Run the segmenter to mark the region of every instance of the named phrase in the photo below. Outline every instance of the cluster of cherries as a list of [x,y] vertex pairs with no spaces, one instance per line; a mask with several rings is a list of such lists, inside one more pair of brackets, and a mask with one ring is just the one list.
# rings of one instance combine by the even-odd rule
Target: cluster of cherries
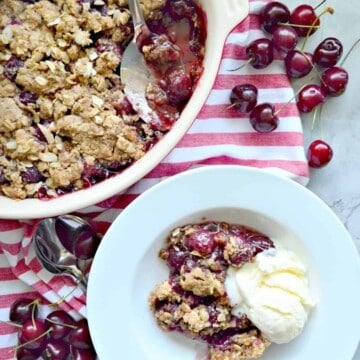
[[[301,87],[297,95],[297,106],[300,112],[308,113],[324,103],[327,97],[335,97],[340,95],[345,91],[348,81],[348,73],[342,66],[336,66],[343,53],[343,46],[337,38],[329,37],[320,42],[312,54],[303,50],[308,37],[314,33],[320,26],[320,16],[325,13],[333,13],[333,8],[327,7],[320,15],[316,14],[316,8],[306,4],[300,5],[291,12],[285,4],[276,1],[265,4],[260,13],[260,20],[262,28],[269,36],[253,40],[246,48],[247,63],[256,69],[263,69],[272,63],[276,54],[283,59],[286,73],[290,79],[297,79],[305,77],[314,69],[319,79],[319,83],[309,83]],[[233,88],[230,97],[230,101],[233,107],[241,113],[249,113],[251,126],[258,132],[271,132],[277,128],[279,121],[278,114],[282,109],[276,111],[273,105],[269,103],[257,104],[258,91],[254,85],[248,83],[238,85]],[[314,140],[308,148],[308,160],[309,166],[316,168],[326,165],[332,158],[333,152],[330,146],[322,140]],[[301,48],[297,47],[300,38],[305,38]]]
[[19,327],[18,338],[18,343],[16,350],[15,358],[19,360],[34,360],[38,359],[65,360],[96,360],[96,354],[90,337],[87,319],[83,319],[76,321],[67,313],[61,309],[52,311],[43,319],[38,315],[39,299],[19,298],[11,305],[9,317],[12,324]]

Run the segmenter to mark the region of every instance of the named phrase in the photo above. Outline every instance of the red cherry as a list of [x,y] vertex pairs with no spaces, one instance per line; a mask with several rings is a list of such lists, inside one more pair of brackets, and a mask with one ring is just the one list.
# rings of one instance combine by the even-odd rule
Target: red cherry
[[77,327],[71,331],[69,337],[69,341],[72,346],[77,348],[84,349],[89,349],[93,348],[93,346],[89,331],[87,319],[82,319],[73,324]]
[[310,84],[304,87],[303,87],[298,96],[297,105],[300,112],[306,113],[310,112],[317,106],[325,102],[325,94],[321,87],[321,86],[314,84]]
[[310,73],[313,67],[312,58],[312,54],[296,50],[289,51],[284,60],[287,75],[291,78],[300,78],[305,76]]
[[249,112],[256,106],[258,90],[254,85],[250,84],[240,84],[242,85],[237,85],[232,89],[230,97],[230,101],[234,108],[241,113],[245,113]]
[[322,73],[321,80],[322,80],[321,85],[324,92],[327,95],[335,97],[336,96],[340,96],[345,91],[348,81],[349,77],[347,71],[340,67],[332,67],[327,69]]
[[276,48],[286,53],[295,48],[298,42],[298,35],[294,28],[287,26],[278,26],[273,32],[272,36],[272,40]]
[[81,349],[74,347],[71,346],[71,355],[72,355],[71,359],[74,360],[96,360],[96,354],[94,350],[95,349]]
[[273,61],[274,57],[274,47],[272,41],[266,38],[261,38],[251,42],[246,48],[246,53],[251,65],[256,69],[262,69],[266,67]]
[[260,20],[261,24],[265,31],[271,33],[275,30],[279,23],[288,23],[290,16],[290,12],[287,6],[280,2],[274,1],[266,4],[262,9],[260,13]]
[[30,349],[44,349],[47,341],[47,337],[46,334],[49,328],[48,324],[41,319],[37,318],[35,319],[31,319],[24,322],[19,334],[19,343],[24,347]]
[[23,324],[25,321],[37,316],[38,309],[37,305],[36,300],[27,298],[19,298],[11,305],[9,317],[10,321],[18,323]]
[[335,66],[341,56],[343,51],[343,47],[341,42],[337,39],[332,37],[328,37],[321,42],[314,51],[313,58],[314,63],[322,67],[327,68]]
[[66,360],[70,351],[70,347],[68,342],[60,339],[54,340],[56,339],[50,339],[47,343],[44,352],[44,354],[48,360]]
[[310,145],[308,149],[308,154],[307,154],[309,166],[315,168],[319,168],[324,166],[328,164],[331,160],[333,156],[333,152],[332,149],[329,144],[321,140],[314,140]]
[[53,329],[50,334],[50,338],[57,340],[58,339],[62,339],[66,337],[71,331],[72,327],[73,327],[75,322],[71,316],[69,314],[62,310],[56,310],[50,313],[49,313],[45,320]]
[[306,4],[302,4],[295,8],[292,12],[289,20],[290,24],[295,25],[299,25],[294,27],[299,36],[303,36],[302,37],[313,34],[317,29],[316,27],[311,28],[311,26],[320,26],[320,19],[316,14],[312,6]]
[[277,128],[279,120],[275,113],[273,105],[268,103],[264,103],[258,105],[254,108],[250,114],[250,122],[253,128],[257,131],[263,133],[271,132]]

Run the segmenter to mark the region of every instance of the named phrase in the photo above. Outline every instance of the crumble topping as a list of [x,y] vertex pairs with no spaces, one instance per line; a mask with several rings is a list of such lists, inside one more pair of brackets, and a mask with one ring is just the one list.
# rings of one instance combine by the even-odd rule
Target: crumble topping
[[159,257],[167,262],[170,272],[169,279],[156,286],[149,296],[149,304],[159,326],[166,331],[177,331],[186,335],[193,339],[208,343],[210,360],[246,360],[259,358],[270,343],[248,318],[245,314],[233,315],[231,303],[225,290],[225,281],[227,270],[230,265],[238,268],[250,261],[259,253],[274,246],[273,242],[266,236],[244,226],[217,222],[210,222],[201,224],[191,224],[175,228],[168,236],[166,246],[160,250]]
[[[24,199],[29,197],[50,198],[87,187],[119,172],[143,156],[170,128],[177,116],[172,117],[165,126],[153,126],[144,122],[134,111],[124,95],[119,72],[123,51],[133,35],[133,26],[126,0],[1,0],[0,6],[0,194],[16,199]],[[172,6],[182,7],[191,5],[192,1],[152,0],[141,0],[145,18],[163,30],[164,11],[171,13]],[[199,23],[195,10],[190,19],[197,26],[205,26]],[[154,92],[156,106],[168,105],[165,101],[156,103],[156,96]],[[201,70],[202,53],[198,52],[199,64]],[[177,105],[177,113],[185,104]]]

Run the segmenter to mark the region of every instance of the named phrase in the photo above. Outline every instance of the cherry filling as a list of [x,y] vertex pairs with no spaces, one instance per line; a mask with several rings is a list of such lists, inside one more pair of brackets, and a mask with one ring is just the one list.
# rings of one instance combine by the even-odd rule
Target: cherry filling
[[151,33],[141,34],[138,39],[138,45],[144,55],[145,59],[153,74],[156,82],[148,91],[147,97],[149,104],[157,113],[161,123],[155,122],[151,126],[156,130],[167,131],[177,119],[193,92],[197,82],[202,73],[203,50],[206,34],[205,25],[206,21],[204,14],[198,6],[191,1],[172,1],[168,0],[163,11],[163,17],[159,20],[152,20],[147,23]]

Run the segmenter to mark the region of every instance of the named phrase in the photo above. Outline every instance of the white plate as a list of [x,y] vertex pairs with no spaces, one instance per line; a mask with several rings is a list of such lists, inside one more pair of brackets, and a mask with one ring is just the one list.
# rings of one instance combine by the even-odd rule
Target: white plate
[[342,224],[330,209],[317,197],[307,189],[288,179],[257,169],[234,166],[209,166],[188,171],[164,181],[147,191],[126,208],[114,222],[102,240],[91,269],[87,297],[89,326],[96,350],[101,360],[111,360],[121,355],[121,359],[152,360],[195,360],[199,353],[198,344],[178,334],[164,332],[158,328],[148,307],[148,295],[155,285],[168,277],[167,266],[157,256],[169,231],[177,225],[205,220],[220,220],[247,225],[276,238],[288,248],[295,251],[308,266],[311,289],[318,302],[302,334],[291,343],[284,345],[270,345],[262,360],[284,359],[289,360],[351,360],[356,350],[360,337],[360,263],[358,254],[350,236]]

